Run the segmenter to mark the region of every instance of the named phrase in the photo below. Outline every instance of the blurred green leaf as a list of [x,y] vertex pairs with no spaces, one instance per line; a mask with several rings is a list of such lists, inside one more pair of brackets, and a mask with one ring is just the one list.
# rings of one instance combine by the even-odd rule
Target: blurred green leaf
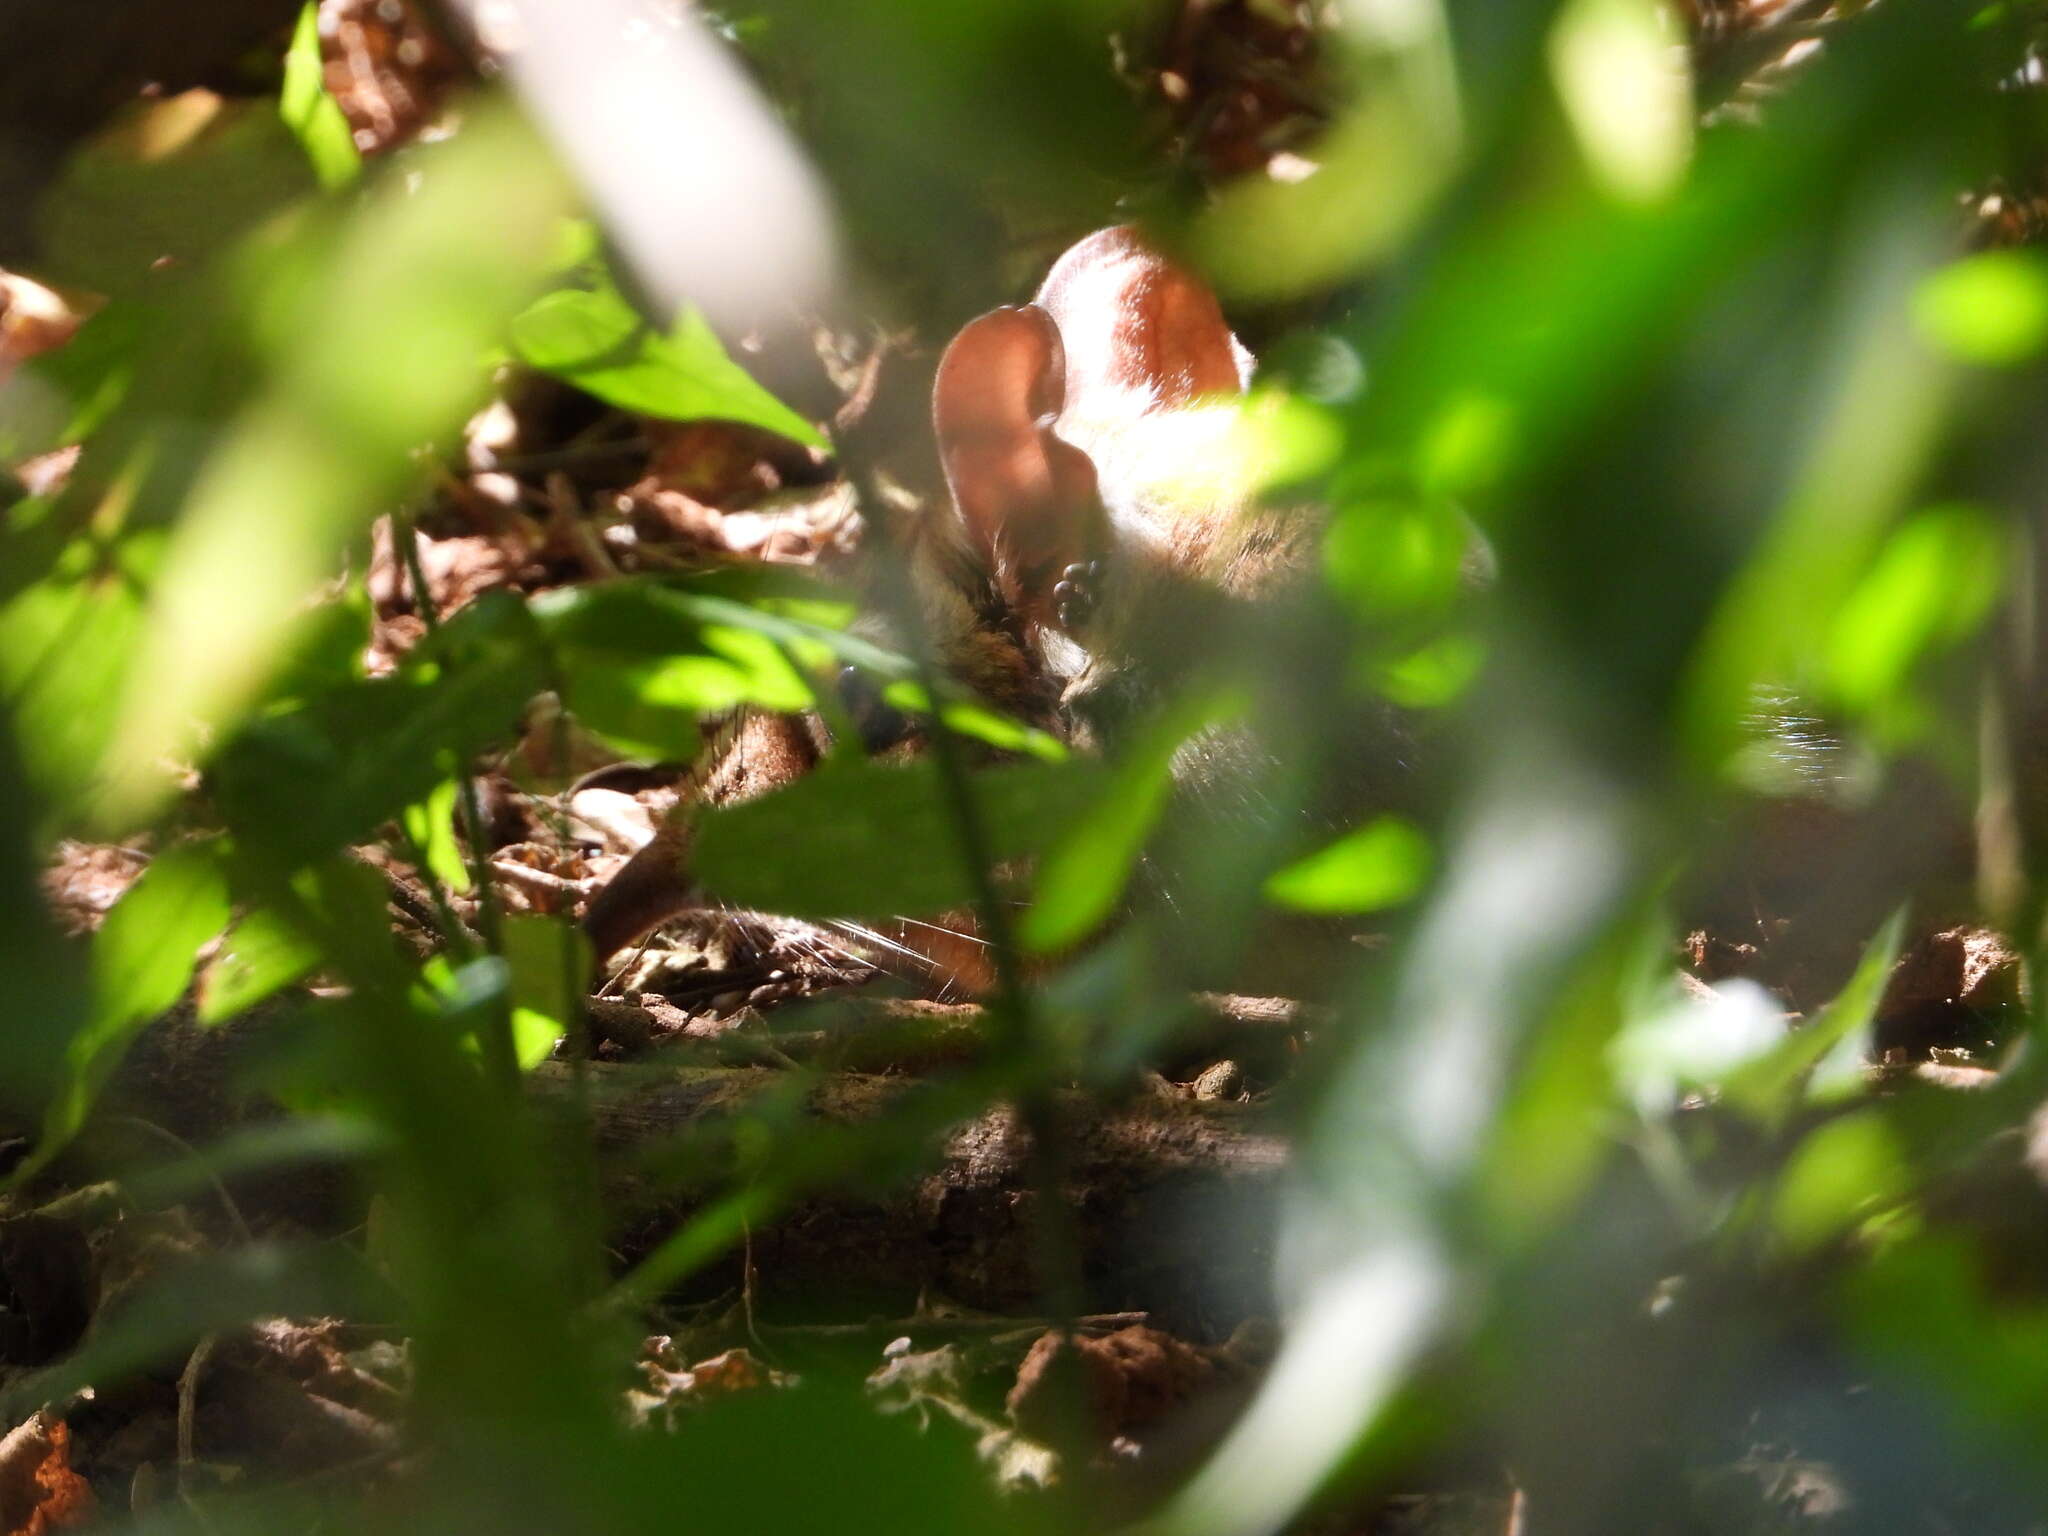
[[1771,1200],[1771,1223],[1778,1237],[1796,1252],[1810,1251],[1846,1233],[1860,1219],[1895,1202],[1911,1188],[1911,1176],[1904,1149],[1881,1110],[1866,1109],[1832,1119],[1803,1137],[1777,1181]]
[[[697,719],[747,703],[778,711],[807,708],[812,701],[811,682],[790,661],[812,669],[832,660],[854,665],[882,680],[884,699],[894,708],[923,714],[931,707],[914,662],[844,629],[854,610],[843,598],[801,575],[772,569],[717,571],[682,581],[636,578],[550,591],[533,599],[532,609],[555,648],[571,707],[582,722],[629,754],[689,760],[701,745]],[[940,705],[949,728],[1002,750],[1060,762],[1066,749],[1045,732],[1005,718],[955,690]]]
[[2032,1425],[2048,1375],[2048,1309],[2030,1292],[2015,1293],[1990,1271],[1996,1255],[1980,1251],[1963,1232],[1932,1233],[1892,1246],[1843,1274],[1837,1284],[1838,1313],[1847,1334],[1880,1389],[1926,1395],[1945,1415],[1959,1412],[1971,1444],[2000,1445],[2032,1467]]
[[0,1402],[8,1419],[19,1419],[40,1403],[67,1399],[101,1381],[128,1380],[168,1359],[187,1355],[200,1337],[264,1317],[388,1314],[392,1300],[388,1287],[352,1252],[339,1243],[262,1243],[165,1267],[141,1280],[100,1319],[86,1343],[57,1365],[13,1379]]
[[359,1163],[389,1148],[389,1139],[361,1119],[332,1115],[319,1115],[266,1122],[228,1133],[197,1154],[128,1174],[122,1183],[137,1207],[152,1208],[213,1196],[222,1180],[310,1165]]
[[1312,480],[1328,472],[1340,458],[1343,441],[1343,428],[1330,409],[1314,401],[1278,388],[1257,386],[1241,405],[1228,440],[1229,451],[1236,461],[1234,473],[1256,491],[1267,491]]
[[[964,865],[936,766],[929,759],[899,766],[836,759],[786,789],[703,815],[696,843],[697,873],[705,887],[730,905],[808,918],[915,916],[973,904],[977,882]],[[975,808],[994,858],[1003,864],[1040,854],[1057,842],[1098,799],[1104,781],[1097,765],[1077,762],[1012,764],[983,770],[972,777]]]
[[14,1175],[18,1181],[46,1164],[81,1128],[99,1092],[140,1029],[176,1005],[193,973],[200,949],[226,927],[231,913],[221,848],[211,844],[185,843],[161,852],[112,909],[92,942],[93,1004],[91,1016],[67,1047],[63,1087],[49,1107],[34,1155]]
[[1977,253],[1939,269],[1922,280],[1913,296],[1912,315],[1923,337],[1958,361],[1988,367],[2010,367],[2034,360],[2048,343],[2048,265],[2036,251],[2001,250]]
[[445,889],[460,893],[469,892],[472,881],[470,865],[456,836],[455,815],[461,788],[456,778],[449,778],[436,786],[424,799],[406,807],[401,814],[407,834],[424,853],[428,869]]
[[1893,915],[1867,945],[1850,980],[1819,1015],[1789,1035],[1779,1046],[1730,1077],[1725,1084],[1725,1099],[1769,1125],[1780,1125],[1806,1096],[1835,1096],[1862,1088],[1861,1064],[1867,1059],[1870,1030],[1897,958],[1906,921],[1903,909]]
[[1478,634],[1453,632],[1404,655],[1387,660],[1372,659],[1363,681],[1370,687],[1396,705],[1415,710],[1439,709],[1455,703],[1476,681],[1486,661],[1486,647]]
[[254,226],[314,188],[305,154],[268,103],[226,99],[205,89],[134,103],[75,155],[39,208],[44,270],[51,279],[121,299],[161,293],[167,277],[187,277],[249,233]]
[[1046,954],[1077,944],[1109,918],[1165,805],[1172,787],[1174,761],[1200,733],[1242,709],[1242,700],[1229,696],[1217,697],[1198,691],[1180,700],[1168,714],[1148,728],[1115,765],[1100,796],[1046,854],[1034,879],[1035,900],[1017,924],[1017,942],[1027,951]]
[[1589,166],[1612,196],[1646,202],[1670,193],[1683,177],[1690,161],[1695,110],[1688,54],[1681,44],[1678,14],[1657,0],[1566,0],[1551,26],[1548,55],[1555,86]]
[[130,386],[153,316],[143,303],[110,303],[89,317],[66,345],[32,359],[11,377],[0,379],[0,452],[14,462],[66,445],[81,443],[99,430],[120,403]]
[[702,632],[709,624],[751,629],[807,654],[834,654],[880,666],[907,666],[877,648],[836,632],[851,619],[854,609],[845,598],[804,575],[785,569],[763,567],[706,572],[683,579],[637,577],[557,589],[535,596],[531,608],[546,634],[560,647],[611,650],[626,656],[658,657],[702,647]]
[[222,812],[248,844],[290,867],[371,835],[379,823],[427,797],[473,754],[512,735],[528,701],[550,681],[540,638],[520,600],[500,591],[479,598],[419,645],[396,676],[346,684],[251,721],[222,754],[215,773]]
[[564,290],[546,295],[511,321],[512,346],[519,360],[621,408],[671,420],[722,419],[759,426],[812,446],[826,446],[816,428],[767,392],[731,358],[702,315],[686,307],[669,334],[651,328],[615,288],[608,286],[593,290]]
[[530,1069],[552,1053],[557,1042],[570,1033],[588,992],[591,961],[589,940],[572,923],[535,914],[510,914],[502,925],[503,952],[510,974],[516,1052],[522,1069]]
[[552,645],[569,706],[581,723],[629,754],[689,760],[700,746],[698,719],[748,703],[772,710],[800,710],[811,703],[810,683],[791,658],[818,665],[842,643],[825,625],[844,622],[849,610],[814,587],[771,574],[737,573],[676,584],[637,579],[555,590],[534,599],[532,610]]
[[[299,981],[340,953],[330,923],[347,922],[358,932],[381,933],[386,923],[388,887],[380,871],[349,856],[336,856],[291,876],[289,904],[267,904],[259,896],[230,932],[199,980],[196,1017],[203,1024],[214,1024],[241,1013]],[[245,856],[231,870],[233,894],[247,904],[253,871]],[[275,870],[264,870],[253,883],[261,890],[263,878],[275,878]]]
[[1832,695],[1850,710],[1871,714],[1894,699],[1905,686],[1914,668],[1933,652],[1970,634],[1981,623],[2002,590],[2011,544],[2009,534],[1996,518],[1978,508],[1958,505],[1934,508],[1913,515],[1891,533],[1867,571],[1835,613],[1827,643],[1827,677]]
[[1462,109],[1445,8],[1436,0],[1398,6],[1354,7],[1343,14],[1347,29],[1338,35],[1352,79],[1352,95],[1335,124],[1296,158],[1310,167],[1310,175],[1240,177],[1222,188],[1194,223],[1188,241],[1198,264],[1227,295],[1270,300],[1333,284],[1384,258],[1413,230],[1448,183],[1464,150]]
[[1788,1026],[1782,1006],[1753,982],[1736,977],[1702,997],[1683,989],[1673,977],[1660,996],[1625,1020],[1606,1051],[1615,1083],[1640,1116],[1653,1121],[1672,1115],[1686,1093],[1716,1093],[1742,1069],[1767,1058],[1788,1041]]
[[1369,622],[1382,622],[1440,609],[1456,596],[1474,535],[1468,522],[1451,503],[1439,500],[1369,496],[1341,503],[1324,539],[1324,569],[1330,583]]
[[14,738],[12,712],[0,707],[0,976],[9,988],[5,1029],[0,1031],[0,1112],[16,1127],[31,1125],[44,1109],[48,1093],[57,1081],[66,1043],[90,1018],[90,982],[83,947],[64,938],[45,902],[41,879],[46,869],[46,852],[33,835],[43,813],[36,790],[27,778]]
[[280,105],[281,118],[298,139],[322,187],[332,190],[348,185],[361,175],[362,161],[346,119],[338,103],[326,89],[320,45],[317,0],[310,0],[301,10],[284,63]]
[[1727,587],[1698,645],[1681,724],[1699,766],[1724,774],[1759,692],[1795,684],[1813,668],[1825,628],[1872,559],[1889,523],[1912,495],[1954,404],[1956,382],[1950,370],[1930,362],[1909,329],[1906,300],[1923,264],[1928,236],[1918,224],[1895,218],[1872,232],[1864,262],[1837,301],[1840,359],[1817,404],[1822,416],[1802,442],[1802,458],[1786,500],[1754,556]]
[[1459,393],[1441,407],[1420,435],[1415,457],[1418,483],[1428,496],[1453,497],[1485,490],[1498,481],[1515,460],[1516,412],[1510,401],[1482,392]]
[[[40,570],[48,573],[0,599],[0,692],[15,715],[24,767],[53,814],[69,822],[77,807],[90,801],[113,724],[107,702],[116,695],[146,620],[143,595],[163,541],[157,536],[135,537],[110,545],[88,536],[63,542],[53,555],[46,546],[63,535],[54,513],[44,508],[49,520],[38,527],[11,529],[0,535],[0,587],[9,576],[32,578]],[[118,503],[125,487],[117,487],[107,501]],[[18,516],[30,510],[25,503],[13,509]]]
[[1537,1026],[1526,1055],[1517,1063],[1515,1089],[1503,1104],[1478,1182],[1493,1237],[1509,1252],[1553,1233],[1575,1208],[1615,1146],[1617,1093],[1625,1092],[1662,1113],[1673,1104],[1671,1075],[1656,1084],[1626,1081],[1627,1061],[1620,1044],[1637,1021],[1666,1013],[1672,1004],[1668,931],[1662,914],[1650,906],[1635,920],[1625,920],[1583,960]]
[[1401,817],[1382,816],[1269,876],[1264,887],[1268,899],[1296,910],[1324,914],[1365,913],[1402,905],[1417,896],[1428,882],[1433,862],[1429,839],[1421,829]]
[[[1059,739],[1038,728],[1025,725],[978,704],[960,699],[942,703],[939,716],[947,729],[1002,751],[1020,752],[1047,762],[1066,761],[1069,751]],[[913,684],[893,687],[883,695],[891,704],[904,709],[929,708],[922,690]]]
[[[205,465],[173,534],[119,706],[105,767],[101,815],[120,824],[160,804],[170,788],[161,764],[195,750],[205,730],[222,731],[260,693],[289,637],[304,625],[304,597],[326,578],[343,544],[418,474],[410,455],[421,442],[451,428],[486,388],[477,358],[539,274],[566,199],[551,160],[507,117],[480,109],[453,140],[416,152],[408,179],[385,181],[332,241],[297,260],[273,263],[273,278],[289,289],[258,297],[277,316],[294,315],[290,355],[277,359],[270,387],[244,409]],[[314,220],[304,239],[327,230]]]
[[305,977],[319,965],[323,953],[317,939],[300,931],[294,924],[271,910],[259,909],[238,920],[221,950],[202,975],[198,995],[198,1021],[210,1025],[235,1016]]

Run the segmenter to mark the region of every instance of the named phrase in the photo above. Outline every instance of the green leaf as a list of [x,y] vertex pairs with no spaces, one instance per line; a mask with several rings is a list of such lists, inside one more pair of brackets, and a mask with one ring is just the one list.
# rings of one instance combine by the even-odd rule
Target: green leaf
[[235,1016],[306,976],[321,962],[319,944],[278,913],[258,909],[238,922],[221,950],[202,976],[198,998],[198,1022],[213,1025]]
[[[852,664],[882,680],[886,702],[906,712],[928,713],[931,704],[913,662],[843,628],[855,611],[843,597],[796,572],[734,569],[681,580],[640,577],[555,590],[533,598],[532,610],[555,648],[569,705],[582,723],[627,754],[689,759],[699,748],[698,718],[747,704],[778,710],[806,709],[813,701],[810,681],[790,660],[816,670],[831,661]],[[956,690],[942,695],[941,713],[950,729],[1000,749],[1060,762],[1066,748],[1046,732],[1011,720]]]
[[[284,907],[258,902],[235,926],[199,981],[197,1017],[202,1024],[217,1023],[249,1009],[349,951],[347,944],[337,943],[337,926],[349,926],[357,944],[368,934],[375,943],[385,932],[387,889],[382,874],[349,856],[337,856],[293,875]],[[245,850],[234,871],[237,897],[248,899],[241,883],[253,872],[250,857],[262,858],[262,851]]]
[[1687,51],[1680,45],[1670,12],[1656,0],[1566,0],[1550,30],[1549,60],[1556,88],[1589,167],[1611,195],[1633,202],[1650,202],[1669,194],[1683,178],[1690,163],[1696,107]]
[[220,849],[208,843],[186,843],[160,853],[110,912],[91,944],[94,1002],[91,1017],[67,1048],[64,1085],[48,1109],[37,1150],[15,1177],[42,1166],[81,1128],[101,1088],[140,1029],[178,1002],[194,970],[199,949],[227,926],[231,911]]
[[285,60],[279,109],[281,118],[301,144],[322,187],[331,190],[348,185],[360,177],[362,161],[345,116],[336,100],[326,89],[320,47],[317,4],[309,0],[300,13]]
[[[1516,1245],[1547,1236],[1576,1208],[1612,1151],[1616,1042],[1637,998],[1671,994],[1669,931],[1654,905],[1647,905],[1631,919],[1625,919],[1572,966],[1570,974],[1552,997],[1516,1066],[1513,1088],[1502,1104],[1479,1180],[1487,1223],[1499,1242]],[[1668,1077],[1650,1108],[1668,1113],[1676,1098]]]
[[268,1121],[227,1133],[198,1153],[123,1176],[124,1189],[139,1208],[156,1209],[195,1199],[213,1198],[220,1181],[321,1164],[342,1165],[358,1163],[391,1149],[389,1132],[358,1116],[318,1114]]
[[1035,901],[1018,924],[1017,939],[1024,949],[1046,954],[1077,944],[1111,915],[1172,790],[1174,758],[1190,739],[1242,706],[1237,698],[1197,695],[1184,701],[1146,734],[1114,769],[1103,792],[1048,853],[1034,881]]
[[176,792],[164,762],[196,760],[210,737],[224,740],[266,690],[292,638],[308,624],[308,597],[329,580],[345,545],[420,477],[419,446],[455,426],[486,390],[479,354],[529,292],[566,199],[564,182],[522,127],[501,111],[480,106],[451,140],[413,150],[406,178],[385,178],[360,202],[271,231],[270,241],[246,248],[235,275],[247,282],[232,315],[275,350],[259,386],[207,452],[171,529],[146,624],[117,703],[96,811],[108,825],[129,825]]
[[523,1071],[546,1059],[572,1027],[586,995],[592,962],[588,939],[571,923],[535,914],[511,914],[502,924],[503,955],[509,968],[516,1056]]
[[1932,653],[1969,635],[1985,619],[2003,586],[2011,539],[1999,520],[1979,508],[1957,504],[1916,513],[1892,533],[1861,580],[1838,609],[1826,643],[1827,676],[1834,697],[1851,710],[1870,713],[1896,701],[1916,666]]
[[544,296],[511,322],[512,351],[521,361],[624,409],[672,420],[722,419],[759,426],[806,444],[825,446],[817,429],[769,393],[731,359],[706,321],[693,309],[685,308],[668,335],[655,331],[610,284],[595,290],[563,290]]
[[1779,1046],[1729,1077],[1723,1096],[1767,1125],[1781,1124],[1805,1097],[1830,1098],[1861,1090],[1861,1065],[1868,1055],[1869,1033],[1899,952],[1906,914],[1902,908],[1891,917],[1867,945],[1850,980],[1818,1016],[1789,1035]]
[[2048,267],[2035,252],[2001,249],[1974,254],[1945,267],[1923,279],[1913,297],[1913,318],[1924,338],[1959,361],[1990,367],[2008,367],[2034,360],[2048,343]]
[[1674,976],[1649,1004],[1634,1009],[1607,1046],[1608,1065],[1617,1088],[1647,1122],[1674,1114],[1685,1092],[1718,1091],[1734,1074],[1767,1057],[1788,1039],[1783,1007],[1760,987],[1744,978],[1725,981],[1709,999],[1696,998],[1681,990]]
[[14,378],[0,381],[0,453],[12,462],[90,438],[114,412],[129,389],[153,314],[137,302],[113,302],[89,317],[65,345],[28,361]]
[[1383,816],[1269,876],[1264,889],[1269,899],[1297,910],[1323,914],[1354,914],[1381,910],[1410,901],[1426,885],[1433,862],[1428,836],[1410,822],[1395,816]]
[[526,705],[550,680],[539,636],[521,601],[503,592],[486,594],[443,625],[439,633],[418,648],[397,676],[348,684],[252,722],[222,754],[216,772],[221,809],[249,846],[292,867],[369,836],[379,824],[427,797],[474,753],[513,734]]
[[544,631],[556,645],[608,650],[619,654],[657,657],[702,647],[701,630],[708,625],[728,625],[755,630],[792,647],[831,653],[888,671],[892,667],[907,671],[910,664],[867,642],[837,632],[852,619],[854,608],[844,596],[797,571],[768,567],[734,568],[681,578],[637,577],[556,589],[534,597],[531,607]]
[[161,291],[166,272],[189,273],[223,252],[260,222],[311,190],[314,182],[303,153],[275,112],[260,102],[229,99],[198,90],[132,104],[72,158],[40,209],[43,272],[54,281],[107,294],[117,301]]
[[[60,816],[90,798],[98,766],[113,727],[108,701],[117,694],[145,621],[143,594],[149,554],[159,539],[129,539],[109,550],[87,536],[64,545],[45,577],[0,600],[0,694],[15,713],[20,751],[32,782]],[[46,563],[31,552],[32,533],[0,536],[0,581]]]
[[37,794],[24,772],[9,710],[0,707],[0,902],[0,975],[7,988],[7,1023],[0,1031],[0,1113],[17,1125],[31,1123],[45,1111],[66,1044],[91,1017],[90,984],[84,948],[62,934],[46,900],[42,882],[48,866],[48,849],[34,835],[43,815]]
[[1409,709],[1441,709],[1457,701],[1477,679],[1486,661],[1486,647],[1480,636],[1467,631],[1452,631],[1417,649],[1388,661],[1373,658],[1365,670],[1365,683],[1393,703]]
[[1329,582],[1369,623],[1438,611],[1460,592],[1462,570],[1474,536],[1468,523],[1450,502],[1435,499],[1365,497],[1342,507],[1327,533],[1323,561]]
[[466,893],[471,887],[471,870],[455,832],[455,812],[460,793],[459,782],[452,776],[436,786],[427,797],[403,809],[402,819],[406,832],[423,853],[429,870],[447,890]]
[[1797,1252],[1810,1251],[1841,1234],[1860,1219],[1898,1200],[1914,1185],[1905,1147],[1893,1127],[1876,1109],[1864,1109],[1829,1121],[1804,1137],[1781,1173],[1771,1197],[1771,1221],[1778,1235]]
[[421,966],[416,985],[419,997],[462,1030],[462,1047],[468,1054],[488,1061],[493,1048],[486,1045],[491,1034],[509,1024],[513,1062],[518,1071],[528,1071],[549,1057],[569,1029],[585,994],[590,962],[588,943],[568,924],[533,914],[516,914],[504,920],[504,953],[485,955],[458,965],[446,955],[436,955]]
[[[718,898],[738,906],[804,918],[911,916],[969,905],[976,895],[976,882],[964,864],[936,765],[927,759],[901,766],[834,760],[790,787],[752,801],[704,813],[696,838],[698,877]],[[1001,865],[1041,853],[1072,828],[1103,788],[1100,766],[1076,761],[1063,764],[1031,763],[996,766],[971,777],[974,806],[995,860]]]
[[[1044,730],[1024,724],[969,700],[943,702],[939,714],[947,729],[1003,751],[1019,752],[1046,762],[1064,762],[1069,754],[1064,743]],[[884,691],[884,698],[897,708],[908,710],[929,709],[923,690],[915,685],[899,685]]]
[[698,718],[748,704],[774,710],[805,709],[813,701],[809,681],[792,663],[792,654],[822,663],[826,632],[815,620],[840,618],[845,610],[822,600],[814,589],[780,583],[699,582],[684,586],[632,579],[556,591],[534,599],[533,612],[552,643],[567,704],[583,725],[631,755],[689,759],[698,751]]

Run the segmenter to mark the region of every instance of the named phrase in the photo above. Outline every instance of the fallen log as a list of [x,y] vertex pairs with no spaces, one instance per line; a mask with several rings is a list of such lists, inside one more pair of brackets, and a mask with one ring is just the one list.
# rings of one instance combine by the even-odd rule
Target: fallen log
[[[794,1320],[904,1314],[930,1293],[995,1313],[1037,1307],[1037,1211],[1029,1136],[1003,1105],[929,1121],[931,1085],[909,1076],[768,1066],[661,1065],[659,1052],[651,1063],[547,1062],[529,1076],[531,1102],[595,1143],[610,1226],[608,1248],[630,1266],[690,1218],[735,1189],[729,1154],[737,1125],[755,1120],[754,1138],[819,1136],[808,1175],[792,1178],[773,1214],[747,1234],[757,1303]],[[1061,1094],[1065,1212],[1079,1252],[1090,1310],[1147,1312],[1167,1327],[1218,1337],[1243,1317],[1268,1311],[1273,1198],[1286,1164],[1285,1144],[1253,1105],[1190,1099],[1157,1081],[1116,1104]],[[109,1097],[110,1118],[138,1117],[199,1148],[282,1113],[248,1088],[248,1068],[271,1048],[264,1014],[202,1030],[183,1008],[144,1032]],[[229,1185],[254,1221],[285,1219],[318,1230],[341,1230],[356,1219],[354,1182],[328,1165],[229,1177]],[[743,1283],[738,1251],[691,1278],[674,1299],[710,1299]],[[876,1126],[894,1122],[899,1133],[884,1153],[895,1178],[874,1167]],[[124,1160],[162,1155],[161,1140],[129,1134]]]

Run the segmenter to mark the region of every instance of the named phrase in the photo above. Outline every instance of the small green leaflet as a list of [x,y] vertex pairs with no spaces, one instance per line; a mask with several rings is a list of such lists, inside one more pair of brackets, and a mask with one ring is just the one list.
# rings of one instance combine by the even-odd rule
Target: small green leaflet
[[[699,826],[696,871],[708,890],[730,904],[806,919],[928,914],[971,904],[978,884],[964,864],[938,766],[925,760],[900,766],[864,761],[829,762],[801,780],[771,794],[706,814]],[[982,770],[971,777],[974,808],[991,855],[1000,865],[1038,855],[1068,833],[1102,793],[1104,774],[1094,763],[1013,763]]]
[[86,1026],[69,1042],[63,1088],[48,1107],[37,1150],[14,1172],[16,1186],[40,1168],[78,1132],[104,1084],[141,1028],[178,1002],[192,974],[199,950],[228,926],[230,908],[220,846],[193,841],[162,851],[114,907],[92,941],[93,1013]]
[[1019,922],[1018,940],[1027,951],[1047,954],[1078,943],[1109,918],[1172,791],[1172,766],[1179,748],[1203,730],[1242,709],[1242,701],[1228,694],[1201,694],[1186,701],[1153,726],[1108,778],[1106,790],[1048,851],[1036,879],[1036,901]]
[[722,419],[758,426],[806,444],[823,448],[825,441],[815,427],[763,388],[732,359],[702,316],[686,306],[672,331],[663,335],[647,323],[612,285],[589,290],[564,289],[545,295],[511,321],[512,349],[519,360],[620,408],[670,420]]
[[310,973],[321,961],[319,941],[270,909],[257,909],[237,923],[226,944],[202,977],[198,999],[198,1020],[204,1024],[217,1024],[242,1012]]
[[361,157],[341,108],[325,87],[319,42],[317,5],[310,0],[302,9],[285,60],[279,115],[303,147],[321,187],[330,191],[351,184],[361,173]]
[[1364,913],[1398,906],[1413,898],[1428,881],[1433,856],[1427,836],[1411,823],[1395,816],[1383,816],[1271,875],[1264,888],[1269,899],[1297,910],[1326,914]]
[[510,914],[503,923],[504,958],[509,968],[515,1051],[521,1069],[530,1070],[551,1055],[557,1041],[569,1033],[588,989],[591,960],[589,940],[572,923],[538,914]]

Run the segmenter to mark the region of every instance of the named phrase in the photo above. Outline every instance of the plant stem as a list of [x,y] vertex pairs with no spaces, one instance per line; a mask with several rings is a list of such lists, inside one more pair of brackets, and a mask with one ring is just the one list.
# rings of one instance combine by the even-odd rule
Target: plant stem
[[[463,764],[456,764],[458,799],[478,903],[478,927],[489,954],[502,955],[503,933],[496,888],[486,845],[486,831],[476,781]],[[402,509],[391,512],[391,532],[412,589],[416,610],[430,639],[439,633],[440,619],[420,561],[410,512]],[[508,999],[491,1009],[489,1021],[479,1036],[486,1066],[494,1077],[509,1088],[517,1087],[519,1073]]]
[[930,707],[930,747],[957,847],[971,885],[976,916],[985,937],[997,985],[990,1012],[997,1025],[1000,1051],[1017,1083],[1016,1110],[1030,1140],[1029,1181],[1034,1202],[1040,1279],[1045,1311],[1063,1328],[1083,1311],[1080,1248],[1066,1197],[1069,1170],[1063,1117],[1040,1051],[1032,998],[1023,979],[1012,924],[993,877],[993,853],[957,736],[944,718],[942,681],[921,611],[908,587],[908,570],[886,538],[886,525],[874,512],[885,504],[864,469],[841,460],[867,522],[865,535],[884,557],[877,563],[890,574],[886,602],[906,638]]

